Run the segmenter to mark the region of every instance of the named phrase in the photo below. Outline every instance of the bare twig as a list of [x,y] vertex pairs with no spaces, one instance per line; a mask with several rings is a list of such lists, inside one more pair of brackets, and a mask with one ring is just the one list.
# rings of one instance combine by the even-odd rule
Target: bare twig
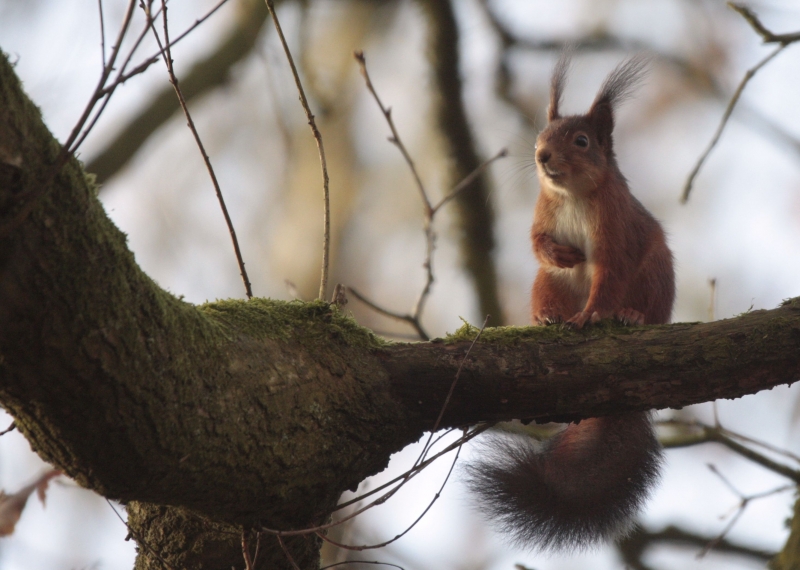
[[348,560],[347,561],[339,562],[324,566],[319,569],[321,570],[325,570],[339,566],[346,565],[364,564],[367,565],[378,565],[396,568],[400,570],[405,570],[403,567],[395,564],[377,561]]
[[330,239],[330,207],[329,180],[322,137],[316,125],[314,116],[310,108],[295,64],[284,35],[275,11],[273,0],[265,0],[266,4],[271,16],[292,71],[301,102],[318,149],[323,177],[323,200],[324,204],[323,223],[324,228],[321,278],[318,299],[324,300],[326,295],[329,265]]
[[351,519],[372,507],[385,502],[403,486],[427,464],[441,454],[441,452],[426,462],[425,458],[432,446],[431,441],[441,422],[464,365],[471,351],[483,332],[490,316],[487,316],[483,325],[465,353],[440,412],[427,441],[420,454],[411,469],[402,476],[370,492],[339,506],[336,511],[390,485],[394,482],[400,481],[399,485],[386,493],[368,505],[359,509],[338,521],[312,529],[285,532],[262,529],[266,532],[277,534],[278,538],[292,534],[307,534],[313,531],[323,540],[341,548],[360,551],[384,547],[400,539],[419,523],[439,498],[450,477],[460,455],[461,449],[464,443],[488,427],[484,426],[465,432],[463,436],[447,449],[456,448],[456,453],[447,475],[438,491],[423,512],[402,532],[391,539],[377,544],[355,546],[342,544],[327,537],[322,531]]
[[720,427],[709,426],[699,422],[665,421],[667,422],[658,422],[662,425],[668,425],[698,430],[697,434],[673,438],[669,440],[662,440],[662,445],[667,448],[684,447],[711,442],[720,443],[740,455],[762,466],[791,480],[800,485],[800,471],[773,460],[758,452],[737,442],[733,438],[743,439],[757,445],[761,445],[773,452],[782,454],[797,460],[797,458],[788,452],[784,452],[745,437]]
[[707,466],[723,483],[733,493],[739,497],[740,501],[733,516],[718,536],[707,543],[701,551],[697,554],[696,558],[702,558],[723,541],[733,527],[740,518],[751,501],[767,497],[779,493],[794,489],[796,489],[796,485],[785,485],[768,491],[746,496],[733,486],[727,479],[712,463]]
[[440,208],[449,202],[472,184],[486,169],[491,164],[500,158],[507,156],[507,150],[503,149],[493,157],[479,165],[474,171],[469,174],[435,205],[433,205],[416,168],[415,164],[398,133],[391,114],[391,108],[385,107],[371,81],[366,65],[365,57],[363,51],[355,51],[354,55],[368,89],[381,111],[391,131],[391,135],[388,139],[401,153],[411,172],[423,203],[424,213],[424,231],[426,239],[426,254],[423,266],[426,272],[426,282],[416,300],[410,313],[404,314],[385,309],[369,300],[352,288],[348,288],[353,295],[373,310],[390,318],[406,322],[414,328],[422,340],[430,340],[421,323],[421,315],[435,279],[433,268],[433,255],[435,248],[436,235],[433,229],[434,218]]
[[[110,58],[106,58],[103,47],[104,68],[97,86],[84,110],[49,170],[44,175],[41,182],[31,186],[31,190],[18,194],[16,200],[25,201],[14,217],[0,227],[0,236],[7,235],[22,223],[40,200],[48,191],[52,181],[72,154],[73,155],[86,139],[103,113],[117,87],[135,75],[144,71],[160,57],[160,52],[151,57],[148,62],[129,73],[125,74],[128,65],[149,29],[148,25],[145,26],[119,69],[115,80],[109,83],[110,74],[116,69],[115,62],[119,54],[122,42],[127,33],[131,20],[132,13],[136,5],[136,0],[130,0],[116,42],[112,48]],[[220,3],[169,45],[173,45],[186,36],[195,28],[209,17],[228,0],[221,0]],[[101,14],[101,36],[105,36],[103,18]],[[157,17],[161,12],[160,8],[153,17]],[[102,101],[100,108],[96,106]]]
[[[181,89],[187,104],[218,87],[230,83],[230,71],[235,64],[251,54],[267,19],[268,12],[264,4],[242,1],[234,20],[207,56],[194,60],[180,79]],[[179,103],[170,84],[166,84],[150,94],[150,99],[139,112],[118,129],[114,137],[87,161],[84,169],[95,174],[101,195],[109,187],[104,184],[122,170],[131,160],[155,131],[177,113],[181,112]],[[131,54],[117,74],[115,83],[121,82],[133,57]],[[188,29],[193,30],[214,13],[213,8]],[[170,30],[170,45],[175,46],[179,40],[174,37],[174,24]],[[158,20],[160,9],[157,4],[152,6],[153,20]],[[150,32],[149,27],[144,27],[143,34],[135,41],[140,42]],[[226,0],[216,0],[215,10],[221,8]],[[156,61],[161,61],[160,52],[156,51]],[[147,62],[143,69],[153,62]]]
[[415,527],[429,511],[440,497],[454,469],[460,454],[461,446],[459,446],[449,470],[441,486],[427,506],[419,516],[402,532],[391,539],[378,544],[355,546],[342,544],[331,539],[319,532],[316,533],[320,538],[336,546],[349,550],[359,551],[376,549],[385,547],[403,537]]
[[800,456],[784,449],[778,448],[766,442],[761,441],[723,428],[723,432],[728,436],[732,438],[741,440],[763,448],[769,451],[786,457],[800,464]]
[[103,90],[114,68],[115,63],[120,51],[122,42],[127,33],[132,16],[133,11],[136,5],[136,0],[130,0],[121,26],[116,40],[91,99],[63,146],[67,153],[72,153],[76,150],[78,145],[73,146],[82,129],[92,112],[96,104],[105,94]]
[[102,0],[98,0],[99,18],[100,23],[101,43],[101,49],[102,67],[104,71],[106,67],[106,51],[105,34],[105,30],[103,10],[103,4]]
[[142,537],[138,535],[123,517],[119,513],[110,500],[106,498],[106,501],[116,516],[126,527],[130,536],[133,537],[137,544],[149,551],[152,555],[156,557],[163,566],[169,570],[174,570],[174,567],[170,564],[146,541]]
[[[646,568],[640,561],[646,549],[654,545],[676,545],[704,547],[715,538],[696,534],[674,526],[669,526],[659,531],[650,531],[640,528],[618,542],[619,550],[625,562],[632,569],[640,570]],[[722,553],[736,554],[756,559],[764,563],[774,557],[775,553],[757,549],[729,542],[723,539],[716,544],[715,551]]]
[[247,530],[243,528],[241,535],[241,540],[243,557],[245,562],[245,570],[254,570],[255,567],[253,557],[251,557],[249,550],[249,546],[247,538]]
[[779,43],[784,45],[795,42],[800,41],[800,32],[781,34],[776,34],[767,29],[760,21],[756,15],[747,6],[732,2],[727,2],[729,7],[741,15],[762,38],[765,43]]
[[17,428],[16,424],[13,420],[12,422],[8,428],[0,432],[0,436],[4,435],[13,431]]
[[170,81],[174,88],[190,129],[201,154],[216,192],[217,198],[230,234],[240,272],[245,288],[247,299],[252,298],[252,291],[234,227],[226,206],[221,189],[207,153],[193,121],[180,88],[179,83],[174,71],[169,40],[168,23],[166,0],[161,0],[164,37],[164,48],[156,30],[149,7],[143,3],[149,25],[152,30],[157,43],[163,53],[163,57],[169,75]]
[[347,288],[349,293],[373,310],[387,317],[406,322],[414,328],[421,339],[425,341],[431,339],[423,328],[418,318],[413,315],[396,313],[383,308],[371,301],[351,286]]
[[421,179],[416,169],[414,162],[400,138],[393,121],[391,114],[391,109],[384,106],[373,86],[366,67],[365,57],[363,51],[354,51],[354,57],[359,65],[360,71],[365,80],[366,85],[376,102],[384,116],[391,131],[392,135],[388,140],[398,148],[409,167],[418,189],[426,210],[426,217],[431,217],[434,213],[431,203]]
[[433,214],[437,213],[440,208],[456,197],[472,183],[494,162],[509,155],[507,148],[503,148],[492,157],[485,161],[476,169],[468,175],[452,189],[450,193],[441,199],[433,208]]
[[463,367],[473,348],[483,333],[491,315],[487,315],[482,326],[473,340],[460,363],[455,376],[436,421],[432,429],[432,433],[438,431],[440,425],[444,414],[448,406],[461,374]]
[[[114,81],[102,90],[99,94],[104,95],[113,90],[133,77],[142,73],[155,63],[162,57],[162,49],[150,56],[137,66],[127,73],[124,72],[138,47],[144,37],[150,28],[146,25],[129,53],[129,55]],[[170,48],[176,45],[196,28],[203,23],[225,4],[229,1],[227,0],[220,0],[216,5],[169,43]],[[153,19],[157,19],[161,13],[160,9],[153,14]]]
[[288,550],[285,545],[280,535],[276,536],[278,542],[280,546],[294,570],[301,570]]
[[123,41],[129,27],[133,11],[136,5],[136,0],[130,0],[115,43],[96,87],[82,114],[72,130],[66,141],[62,146],[52,165],[44,175],[41,182],[31,186],[29,190],[23,191],[14,198],[19,201],[24,201],[15,215],[5,224],[0,225],[0,237],[4,237],[16,229],[27,217],[38,203],[48,192],[52,182],[69,158],[77,149],[82,139],[76,144],[78,137],[96,105],[104,97],[101,93],[113,69]]
[[253,567],[254,569],[258,560],[258,558],[260,547],[261,533],[257,531],[256,536],[256,546],[252,561]]
[[367,505],[336,521],[314,527],[296,530],[283,531],[263,527],[259,530],[265,533],[282,537],[306,535],[324,531],[344,523],[354,518],[364,512],[387,501],[411,479],[434,461],[443,455],[455,449],[459,449],[463,444],[473,439],[490,427],[490,424],[477,426],[441,451],[423,462],[410,469],[390,482],[342,505],[337,506],[333,511],[333,513],[348,505],[361,500],[365,497],[385,488],[399,481],[399,485]]
[[759,70],[787,47],[788,44],[782,44],[774,50],[754,66],[747,71],[733,95],[724,112],[720,123],[710,143],[700,157],[689,175],[682,192],[681,203],[685,204],[688,200],[695,179],[705,161],[718,142],[737,103],[746,85]]
[[741,15],[764,41],[764,43],[778,43],[778,47],[747,71],[729,102],[719,126],[706,150],[701,156],[689,176],[683,190],[681,202],[687,203],[694,180],[706,159],[717,143],[746,85],[759,70],[792,43],[800,41],[800,32],[785,34],[775,34],[765,28],[757,17],[749,8],[729,1],[728,6]]
[[[422,462],[417,464],[400,475],[389,481],[348,501],[339,504],[333,512],[336,512],[351,505],[361,502],[366,498],[379,492],[405,479],[410,479],[427,466],[437,459],[478,435],[480,432],[485,431],[486,427],[480,430],[476,430],[457,440],[441,451]],[[448,430],[434,441],[434,446],[443,437],[448,434],[453,430]]]

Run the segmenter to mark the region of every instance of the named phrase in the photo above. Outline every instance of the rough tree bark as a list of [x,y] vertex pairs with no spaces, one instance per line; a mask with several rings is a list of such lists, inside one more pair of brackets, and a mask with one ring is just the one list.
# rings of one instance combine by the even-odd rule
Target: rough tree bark
[[[59,148],[25,94],[4,54],[0,58],[0,228],[45,184],[46,191],[21,225],[0,237],[0,400],[37,452],[83,485],[127,504],[132,532],[139,545],[137,568],[242,568],[241,531],[258,526],[290,530],[324,522],[341,493],[386,466],[390,456],[431,428],[462,361],[464,367],[442,427],[516,418],[570,420],[600,414],[685,405],[724,397],[733,398],[797,380],[800,375],[800,298],[772,311],[756,311],[728,321],[628,329],[604,324],[576,334],[543,327],[488,329],[465,361],[474,328],[466,327],[452,337],[419,344],[386,344],[326,303],[227,300],[195,307],[162,290],[138,268],[122,234],[106,216],[77,160],[70,160],[53,180],[46,180]],[[316,538],[288,539],[287,546],[299,568],[310,569],[319,563]],[[291,568],[273,537],[263,537],[258,568]]]

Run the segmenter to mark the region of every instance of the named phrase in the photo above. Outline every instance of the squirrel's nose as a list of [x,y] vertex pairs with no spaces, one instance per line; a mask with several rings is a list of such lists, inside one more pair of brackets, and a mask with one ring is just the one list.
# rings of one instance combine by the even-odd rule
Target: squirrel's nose
[[538,152],[536,157],[539,163],[544,164],[548,162],[551,157],[551,153],[548,151],[542,150]]

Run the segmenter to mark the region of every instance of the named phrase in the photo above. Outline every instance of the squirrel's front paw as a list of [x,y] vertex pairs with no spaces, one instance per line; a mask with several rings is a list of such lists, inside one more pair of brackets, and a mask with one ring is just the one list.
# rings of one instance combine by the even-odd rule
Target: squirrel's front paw
[[645,322],[645,315],[637,310],[630,308],[625,308],[617,312],[615,316],[617,320],[618,320],[627,326],[638,325],[643,325]]
[[585,262],[586,260],[584,253],[580,250],[571,246],[556,244],[554,243],[552,247],[552,259],[555,265],[560,268],[571,268],[578,264]]
[[532,320],[535,325],[539,325],[544,326],[556,324],[560,323],[564,320],[560,315],[554,314],[549,314],[543,311],[534,315]]
[[598,312],[592,312],[582,311],[575,314],[563,324],[567,328],[571,328],[579,330],[583,328],[587,321],[594,323],[598,322],[601,318]]

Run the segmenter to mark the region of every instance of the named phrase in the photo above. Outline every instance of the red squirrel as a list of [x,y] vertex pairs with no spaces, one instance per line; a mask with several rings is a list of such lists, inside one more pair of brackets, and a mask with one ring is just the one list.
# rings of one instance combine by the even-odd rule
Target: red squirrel
[[[643,77],[646,59],[636,56],[618,65],[605,80],[587,115],[562,116],[559,109],[570,57],[563,53],[552,75],[547,127],[538,135],[535,157],[540,188],[531,235],[534,252],[540,264],[532,289],[531,306],[533,323],[543,325],[558,323],[577,329],[605,318],[615,318],[626,324],[666,323],[670,319],[674,297],[673,261],[662,227],[632,194],[617,164],[612,139],[615,109]],[[583,549],[625,535],[659,477],[662,452],[647,413],[631,413],[588,419],[573,424],[537,448],[529,438],[494,438],[487,456],[468,467],[468,485],[477,493],[480,505],[514,543],[543,550]]]

